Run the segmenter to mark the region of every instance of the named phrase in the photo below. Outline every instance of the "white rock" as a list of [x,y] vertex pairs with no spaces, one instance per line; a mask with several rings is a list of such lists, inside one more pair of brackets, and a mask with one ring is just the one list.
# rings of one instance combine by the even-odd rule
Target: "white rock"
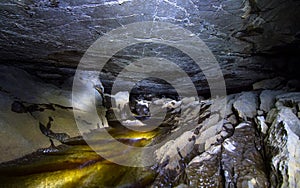
[[184,105],[189,104],[196,101],[195,97],[186,97],[182,99],[182,104]]
[[123,109],[126,104],[128,104],[129,100],[129,92],[127,91],[122,91],[120,92],[119,92],[114,95],[112,95],[113,98],[115,102],[116,107],[120,109],[121,110]]
[[267,134],[268,127],[266,123],[265,124],[265,120],[264,116],[258,116],[257,118],[258,122],[256,123],[261,127],[259,127],[261,132],[264,134]]
[[223,146],[227,151],[232,152],[234,152],[236,148],[234,141],[231,141],[231,139],[227,139],[223,142]]
[[241,129],[247,126],[252,126],[250,124],[246,122],[244,122],[240,123],[238,126],[237,125],[235,129]]
[[181,105],[182,101],[171,100],[173,101],[169,101],[165,103],[162,107],[163,108],[168,108],[173,109],[177,108]]
[[125,120],[127,121],[122,121],[122,125],[127,126],[145,126],[145,124],[138,120]]
[[222,132],[221,130],[220,136],[225,137],[226,137],[230,134],[224,130]]

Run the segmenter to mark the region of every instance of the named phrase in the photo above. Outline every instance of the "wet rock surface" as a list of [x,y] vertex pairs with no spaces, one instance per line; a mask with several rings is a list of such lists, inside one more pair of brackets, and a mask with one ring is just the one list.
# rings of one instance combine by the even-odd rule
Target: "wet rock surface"
[[253,124],[247,122],[243,122],[238,125],[235,129],[233,136],[224,140],[222,145],[223,149],[222,156],[222,169],[224,173],[225,181],[225,187],[269,187],[269,184],[267,176],[267,172],[265,167],[266,163],[264,156],[264,150],[261,138],[258,135]]
[[214,146],[200,155],[194,158],[188,165],[189,166],[185,169],[188,180],[188,186],[191,187],[221,187],[223,184],[223,182],[221,174],[221,165],[220,161],[221,157],[221,146]]
[[[103,158],[87,145],[82,143],[73,143],[69,140],[66,145],[61,145],[52,150],[46,149],[41,149],[31,154],[16,160],[0,164],[0,186],[3,187],[125,187],[144,187],[153,181],[155,174],[153,170],[145,168],[139,168],[122,166],[111,162]],[[147,139],[142,141],[136,140],[134,134],[124,131],[121,132],[114,129],[106,130],[128,145],[137,146],[142,146],[149,142]],[[106,150],[113,146],[107,140],[105,144],[99,143],[98,147],[102,150]],[[93,135],[99,140],[103,139],[104,130],[97,132],[98,133]],[[122,155],[125,160],[129,157],[130,150],[126,155]],[[154,135],[151,131],[148,138],[150,139]],[[112,152],[112,157],[121,157],[113,153]],[[134,158],[134,154],[130,157]]]

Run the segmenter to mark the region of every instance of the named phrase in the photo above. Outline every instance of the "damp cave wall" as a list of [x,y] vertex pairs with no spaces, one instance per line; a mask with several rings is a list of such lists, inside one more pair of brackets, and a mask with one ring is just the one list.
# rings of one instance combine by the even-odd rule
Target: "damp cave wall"
[[[182,27],[190,31],[203,40],[219,62],[226,83],[227,91],[231,93],[251,89],[254,82],[283,75],[287,80],[293,79],[298,81],[300,34],[300,0],[288,0],[284,1],[276,0],[240,0],[236,1],[224,0],[154,0],[145,1],[137,0],[103,0],[99,1],[91,0],[74,1],[70,0],[2,0],[0,4],[0,49],[0,61],[2,65],[15,66],[25,70],[45,82],[52,83],[62,88],[71,89],[72,85],[72,77],[83,54],[95,40],[112,30],[130,23],[145,21],[157,21],[168,22]],[[128,47],[116,54],[109,62],[100,76],[105,89],[109,91],[114,79],[123,68],[135,59],[148,56],[163,57],[180,64],[194,82],[199,94],[206,95],[210,92],[202,71],[194,66],[191,59],[178,50],[158,44],[150,44],[146,43]],[[135,92],[143,91],[147,93],[174,95],[174,91],[164,82],[159,81],[143,80],[137,87]]]

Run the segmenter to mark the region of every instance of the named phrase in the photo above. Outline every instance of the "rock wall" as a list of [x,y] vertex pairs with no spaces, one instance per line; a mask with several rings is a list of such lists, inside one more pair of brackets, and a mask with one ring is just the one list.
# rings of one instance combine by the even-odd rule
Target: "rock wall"
[[[179,137],[172,140],[158,150],[157,155],[161,161],[160,165],[157,169],[159,173],[154,184],[159,187],[171,186],[188,187],[297,187],[299,184],[299,148],[298,148],[300,124],[299,119],[299,92],[289,92],[282,90],[265,90],[259,91],[245,92],[228,96],[228,108],[224,121],[212,110],[210,116],[207,116],[207,111],[200,111],[200,123],[193,126],[192,130],[185,132]],[[201,109],[210,104],[207,100],[203,103]],[[208,123],[208,119],[215,119],[213,124]],[[180,118],[182,119],[189,118],[191,114],[186,116]],[[173,132],[180,131],[179,127]],[[242,103],[248,104],[246,105],[236,105]],[[180,124],[179,126],[188,126]]]
[[[1,19],[0,24],[1,31],[0,40],[1,44],[0,61],[7,64],[16,64],[21,67],[47,81],[59,85],[63,84],[65,79],[70,77],[75,72],[65,67],[75,68],[83,54],[94,41],[109,31],[127,24],[142,21],[161,21],[173,23],[189,30],[203,40],[219,61],[229,91],[236,91],[240,88],[249,88],[253,82],[274,76],[274,69],[287,76],[297,75],[296,71],[299,66],[296,62],[299,48],[299,25],[297,21],[300,17],[298,9],[299,1],[290,0],[286,1],[273,0],[263,1],[242,0],[238,1],[230,1],[224,0],[220,1],[210,0],[212,1],[151,0],[146,2],[138,0],[99,1],[87,0],[79,1],[66,0],[62,1],[36,0],[6,0],[0,2],[1,11],[0,15]],[[199,92],[208,94],[208,87],[201,70],[191,67],[192,61],[180,52],[162,45],[141,44],[132,46],[121,51],[114,57],[102,75],[104,86],[109,89],[115,74],[135,59],[145,56],[156,56],[166,57],[170,60],[182,65],[184,70],[192,75],[192,79],[195,83]],[[155,87],[169,93],[169,88],[161,82]],[[149,87],[158,82],[143,82],[140,87]],[[147,89],[152,92],[156,90]]]

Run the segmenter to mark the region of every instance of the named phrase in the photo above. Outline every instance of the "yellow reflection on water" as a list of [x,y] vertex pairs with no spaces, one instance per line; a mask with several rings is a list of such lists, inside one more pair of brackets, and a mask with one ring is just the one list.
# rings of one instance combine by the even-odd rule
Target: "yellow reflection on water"
[[[59,152],[46,153],[44,154],[40,152],[29,155],[17,160],[6,163],[0,164],[0,187],[107,187],[130,186],[144,186],[152,182],[155,176],[155,173],[146,168],[127,167],[118,165],[110,162],[104,159],[100,156],[87,145],[76,145],[72,146],[60,146]],[[115,138],[126,144],[141,147],[151,143],[151,140],[161,131],[157,130],[147,132],[136,132],[125,129],[108,129],[107,131]],[[101,131],[93,132],[95,133],[91,137],[96,140],[101,140]],[[109,153],[109,144],[98,145],[103,150],[107,150]],[[124,157],[124,159],[130,157],[130,153],[124,155],[115,157]]]

